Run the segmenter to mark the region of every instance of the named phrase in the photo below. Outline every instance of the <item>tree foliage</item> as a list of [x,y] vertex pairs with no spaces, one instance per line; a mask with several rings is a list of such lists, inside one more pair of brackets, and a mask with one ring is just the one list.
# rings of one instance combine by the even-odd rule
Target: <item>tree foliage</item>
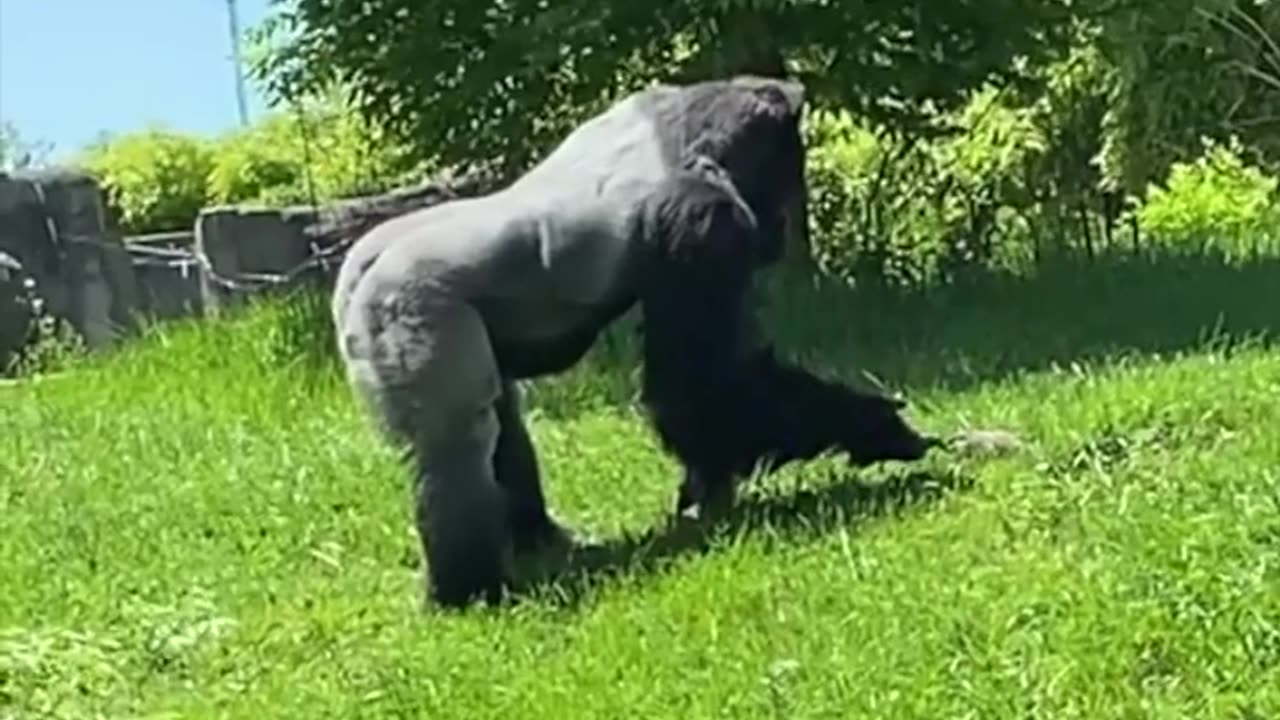
[[105,191],[106,203],[119,227],[126,232],[139,233],[188,228],[198,213],[210,200],[207,178],[214,165],[214,145],[206,139],[156,127],[115,137],[109,137],[83,151],[77,162],[96,178]]
[[1130,0],[1125,10],[1098,24],[1092,41],[1106,65],[1095,87],[1106,95],[1107,111],[1099,129],[1104,145],[1099,156],[1105,184],[1127,193],[1140,193],[1152,179],[1163,176],[1175,162],[1186,161],[1200,155],[1202,136],[1224,141],[1235,135],[1245,140],[1250,152],[1273,162],[1280,158],[1277,120],[1280,110],[1280,4],[1266,0]]
[[1277,203],[1276,191],[1280,181],[1242,160],[1243,147],[1239,140],[1223,144],[1206,139],[1202,155],[1191,162],[1174,162],[1164,184],[1151,184],[1138,213],[1145,229],[1163,248],[1196,251],[1209,246],[1234,251],[1241,248],[1256,249],[1280,235],[1280,207]]
[[283,205],[321,203],[339,198],[380,191],[422,178],[430,166],[330,92],[269,113],[253,124],[210,139],[155,127],[107,138],[83,150],[75,162],[98,179],[106,194],[107,204],[122,232],[133,234],[190,228],[201,210],[210,205],[250,205],[278,207]]
[[1108,248],[1247,248],[1267,241],[1274,218],[1280,99],[1280,6],[1248,0],[1132,0],[1104,15],[1076,23],[1068,53],[1030,69],[1037,81],[1019,86],[992,80],[970,96],[961,108],[933,115],[936,131],[930,137],[847,113],[812,118],[810,173],[816,229],[814,248],[824,269],[852,280],[915,284],[954,280],[966,270],[1033,266],[1050,255],[1081,252],[1089,256]]
[[294,96],[336,81],[352,89],[362,108],[447,164],[496,161],[508,172],[521,168],[587,114],[621,93],[654,80],[686,79],[744,71],[776,73],[786,69],[805,80],[816,103],[846,109],[871,120],[902,126],[919,125],[929,112],[962,104],[968,91],[986,81],[1020,82],[1040,58],[1058,52],[1072,33],[1070,19],[1105,3],[1074,0],[954,0],[947,2],[878,2],[871,0],[658,0],[642,3],[625,0],[493,0],[276,0],[277,12],[257,33],[260,51],[253,72],[278,97]]
[[342,103],[340,98],[331,93],[319,98],[310,98],[261,118],[251,126],[221,137],[209,179],[211,201],[221,204],[252,203],[274,206],[309,203],[388,190],[401,182],[424,175],[429,166],[379,128]]
[[34,141],[24,138],[13,123],[6,121],[0,121],[0,172],[8,172],[41,166],[45,164],[52,149],[52,145],[46,142]]

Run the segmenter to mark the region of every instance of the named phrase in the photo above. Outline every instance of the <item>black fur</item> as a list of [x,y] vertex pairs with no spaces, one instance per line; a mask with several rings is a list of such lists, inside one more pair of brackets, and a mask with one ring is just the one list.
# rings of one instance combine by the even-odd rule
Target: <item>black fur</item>
[[778,360],[770,344],[755,345],[748,291],[755,260],[765,243],[749,212],[733,212],[734,201],[724,193],[718,202],[708,198],[721,190],[688,174],[669,185],[669,193],[658,201],[662,226],[670,244],[641,295],[645,321],[643,398],[663,445],[683,463],[687,474],[677,504],[678,512],[705,499],[715,506],[731,501],[733,477],[751,472],[761,460],[774,468],[832,450],[843,450],[858,465],[887,460],[917,460],[938,441],[915,432],[899,417],[900,401],[863,393]]
[[[725,170],[738,194],[752,210],[761,237],[760,265],[770,265],[782,259],[784,236],[789,232],[807,233],[807,190],[805,174],[805,152],[799,125],[803,91],[798,84],[742,76],[734,79],[709,81],[650,94],[645,105],[652,116],[669,165],[677,168],[692,155],[707,157]],[[795,215],[789,228],[787,210]]]

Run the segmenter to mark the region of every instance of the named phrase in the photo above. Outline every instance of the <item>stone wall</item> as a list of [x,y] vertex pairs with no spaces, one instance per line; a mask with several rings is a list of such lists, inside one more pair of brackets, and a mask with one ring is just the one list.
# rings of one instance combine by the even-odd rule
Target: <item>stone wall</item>
[[108,222],[103,194],[90,176],[66,169],[0,176],[0,372],[4,367],[7,353],[26,339],[29,314],[23,302],[23,281],[32,280],[49,313],[67,319],[91,349],[106,347],[134,333],[143,321],[199,316],[238,305],[252,296],[305,283],[330,283],[348,246],[364,229],[390,217],[449,199],[479,180],[431,182],[375,196],[345,200],[316,208],[299,206],[276,209],[213,207],[201,212],[193,229],[123,239]]
[[333,202],[321,207],[295,206],[278,209],[256,209],[236,207],[214,207],[202,212],[196,223],[195,253],[201,264],[201,284],[205,307],[211,311],[234,306],[259,293],[311,283],[326,287],[333,279],[347,247],[363,230],[378,222],[414,209],[434,205],[457,196],[465,185],[433,181],[379,195]]
[[[10,274],[34,281],[37,293],[43,298],[48,312],[68,320],[92,349],[109,345],[135,329],[136,282],[128,255],[119,237],[107,229],[101,191],[89,176],[66,169],[9,175],[0,174],[0,250],[12,259]],[[4,327],[0,346],[12,345],[16,334],[26,334],[20,324]],[[15,313],[11,297],[6,310],[0,310],[14,324]]]
[[200,266],[194,254],[195,233],[190,230],[131,237],[127,239],[125,246],[131,257],[137,284],[139,306],[145,316],[157,320],[164,320],[203,315],[204,309]]

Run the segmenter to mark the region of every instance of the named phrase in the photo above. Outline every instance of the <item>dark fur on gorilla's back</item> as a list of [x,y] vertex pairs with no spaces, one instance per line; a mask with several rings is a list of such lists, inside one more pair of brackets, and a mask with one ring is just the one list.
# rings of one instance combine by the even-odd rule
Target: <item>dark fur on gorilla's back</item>
[[569,538],[546,510],[536,454],[520,411],[516,380],[560,373],[579,362],[605,327],[638,301],[644,313],[644,398],[658,435],[686,469],[678,507],[731,500],[733,479],[764,458],[778,462],[811,457],[831,447],[846,450],[856,462],[920,458],[932,443],[900,420],[896,401],[861,394],[778,361],[758,331],[747,296],[753,272],[778,260],[787,234],[806,231],[804,153],[799,127],[804,91],[797,82],[738,78],[678,86],[660,85],[632,95],[577,128],[539,164],[503,189],[408,212],[364,231],[346,255],[335,284],[332,308],[339,348],[351,383],[389,437],[407,445],[416,483],[417,526],[427,560],[427,594],[446,607],[499,598],[512,570],[507,552],[532,552]]

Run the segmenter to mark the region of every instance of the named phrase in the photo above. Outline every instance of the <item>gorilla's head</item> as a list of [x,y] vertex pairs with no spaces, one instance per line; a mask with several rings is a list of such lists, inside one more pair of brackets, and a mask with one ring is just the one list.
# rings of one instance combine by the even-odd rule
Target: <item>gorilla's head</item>
[[787,244],[795,242],[808,246],[808,217],[804,146],[800,125],[805,103],[805,88],[798,81],[750,76],[741,76],[730,79],[699,83],[684,87],[681,114],[686,139],[685,150],[707,155],[726,169],[734,184],[755,214],[766,248],[761,262],[769,265],[780,259]]

